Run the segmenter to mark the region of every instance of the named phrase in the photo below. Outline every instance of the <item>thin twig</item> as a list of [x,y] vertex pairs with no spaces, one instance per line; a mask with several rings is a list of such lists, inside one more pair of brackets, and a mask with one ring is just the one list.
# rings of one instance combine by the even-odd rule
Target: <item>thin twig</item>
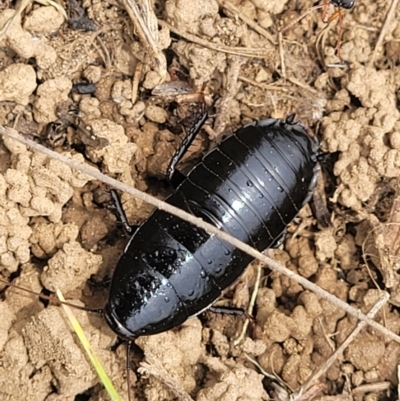
[[271,380],[275,380],[279,382],[283,387],[286,387],[286,385],[279,376],[272,374],[269,373],[265,370],[263,368],[257,361],[257,360],[251,357],[247,354],[245,352],[244,356],[247,360],[254,364],[264,376],[271,379]]
[[143,70],[143,64],[139,60],[136,66],[132,81],[132,96],[131,94],[132,99],[131,100],[132,104],[136,103],[138,97],[139,85]]
[[331,28],[331,26],[333,22],[331,22],[323,29],[321,31],[317,36],[315,43],[315,48],[317,53],[317,57],[321,63],[323,67],[324,70],[327,70],[327,68],[324,55],[324,50],[326,46],[326,43],[327,35]]
[[[261,274],[264,266],[259,263],[258,262],[256,279],[251,297],[247,310],[248,315],[251,316],[253,315],[253,309],[256,301],[259,288],[261,279]],[[249,323],[249,319],[247,318],[244,323],[240,334],[233,342],[234,346],[236,346],[240,344],[243,340],[246,334]]]
[[[336,360],[341,356],[344,351],[366,325],[367,323],[363,321],[359,322],[355,328],[348,337],[324,363],[324,364],[317,369],[307,380],[293,395],[293,400],[295,400],[317,382],[320,377],[329,369],[334,362]],[[390,297],[387,292],[383,292],[375,304],[368,313],[367,316],[372,319],[380,309],[386,304]]]
[[292,83],[300,87],[301,88],[306,90],[314,94],[317,94],[318,92],[317,90],[313,88],[309,85],[308,85],[293,77],[288,77],[287,79]]
[[392,385],[391,382],[388,381],[384,382],[373,383],[361,385],[355,388],[351,391],[351,395],[353,396],[362,395],[367,393],[378,392],[382,392],[389,389]]
[[382,45],[382,43],[392,21],[395,16],[396,8],[399,2],[399,0],[392,0],[392,3],[385,20],[385,22],[382,28],[376,44],[371,57],[368,63],[368,67],[372,67],[373,64],[377,55],[377,53],[380,49]]
[[239,74],[238,79],[244,82],[259,88],[270,91],[276,91],[289,92],[288,88],[282,86],[276,85],[277,82],[273,84],[269,84],[261,83],[255,81],[247,77],[240,75]]
[[335,305],[360,320],[367,323],[372,327],[400,344],[400,337],[372,319],[364,314],[360,311],[299,275],[286,268],[279,263],[234,237],[218,229],[211,224],[205,222],[204,220],[162,201],[139,190],[101,173],[93,167],[83,164],[61,154],[59,154],[18,134],[15,130],[0,125],[0,134],[8,137],[26,145],[33,149],[65,164],[112,187],[127,193],[154,206],[194,225],[216,236],[222,240],[227,242],[241,251],[266,264],[271,269],[285,275],[298,283],[307,289],[328,300]]
[[283,40],[282,32],[279,32],[278,36],[279,50],[280,59],[281,67],[281,74],[284,79],[287,77],[286,70],[285,59],[284,55]]
[[335,347],[333,342],[329,337],[325,330],[325,328],[322,322],[320,317],[318,317],[318,322],[321,328],[322,333],[325,338],[325,339],[332,351],[335,351]]
[[[103,56],[99,50],[99,53],[103,59],[105,66],[107,70],[110,70],[112,66],[112,62],[111,59],[110,54],[105,44],[98,35],[95,35],[95,37],[99,43],[99,44],[103,51],[104,55]],[[99,31],[96,31],[100,33],[102,30]]]

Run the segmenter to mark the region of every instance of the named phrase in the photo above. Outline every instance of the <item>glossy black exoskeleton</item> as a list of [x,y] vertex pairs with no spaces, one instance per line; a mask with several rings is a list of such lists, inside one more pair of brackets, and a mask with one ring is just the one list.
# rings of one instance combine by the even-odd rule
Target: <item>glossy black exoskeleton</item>
[[[309,200],[316,182],[319,169],[318,158],[319,143],[309,136],[302,125],[293,122],[294,114],[285,121],[269,119],[250,124],[238,130],[205,156],[184,178],[173,194],[166,198],[167,202],[199,217],[261,251],[277,244],[291,221]],[[227,288],[239,278],[252,258],[229,244],[206,232],[161,210],[156,210],[133,234],[114,272],[104,313],[108,325],[121,337],[130,340],[139,336],[156,334],[175,327],[209,307]]]
[[331,4],[338,8],[350,9],[351,8],[354,6],[355,0],[331,0]]

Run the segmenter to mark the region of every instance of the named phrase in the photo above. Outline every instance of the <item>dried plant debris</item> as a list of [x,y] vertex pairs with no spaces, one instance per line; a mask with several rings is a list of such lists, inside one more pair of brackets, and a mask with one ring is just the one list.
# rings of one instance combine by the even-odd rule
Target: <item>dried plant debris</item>
[[389,183],[381,191],[377,191],[376,203],[371,205],[373,213],[369,214],[366,220],[359,224],[357,228],[357,241],[362,243],[363,256],[367,264],[372,262],[371,269],[377,268],[382,276],[380,277],[371,272],[376,282],[380,282],[382,278],[384,288],[389,289],[391,294],[391,302],[396,305],[400,305],[400,293],[399,258],[399,214],[399,197],[398,192],[397,179],[391,181],[394,185],[394,191]]

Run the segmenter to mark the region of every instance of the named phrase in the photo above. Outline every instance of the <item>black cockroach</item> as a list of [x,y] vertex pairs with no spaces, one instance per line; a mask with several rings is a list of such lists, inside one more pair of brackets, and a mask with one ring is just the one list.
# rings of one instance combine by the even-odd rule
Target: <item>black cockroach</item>
[[[322,9],[322,14],[321,18],[324,23],[329,23],[337,18],[338,18],[338,36],[336,48],[339,59],[340,57],[340,50],[341,42],[343,27],[343,9],[351,9],[354,5],[356,0],[328,0],[320,5],[314,6],[294,20],[287,25],[279,29],[280,32],[283,32],[291,27],[312,12],[319,9]],[[329,9],[332,5],[336,10],[331,14],[328,13]]]
[[[279,243],[288,225],[310,198],[319,172],[318,155],[319,143],[309,136],[303,126],[294,122],[294,115],[289,116],[286,120],[268,119],[246,125],[227,138],[217,147],[211,151],[184,177],[174,168],[207,118],[204,113],[173,158],[168,171],[172,178],[178,176],[180,182],[174,193],[167,198],[166,202],[201,218],[255,248],[262,251]],[[252,258],[228,243],[176,217],[157,209],[133,234],[114,272],[109,290],[109,298],[103,312],[108,324],[117,335],[130,341],[140,336],[156,334],[180,325],[190,317],[198,314],[209,307],[242,274]]]
[[[285,234],[287,225],[293,220],[301,208],[309,201],[319,173],[319,144],[317,140],[309,136],[302,125],[294,122],[294,115],[290,115],[286,120],[268,119],[246,125],[227,138],[211,151],[185,176],[175,168],[206,120],[208,114],[204,112],[190,131],[172,159],[167,173],[172,182],[178,183],[175,192],[167,198],[167,202],[203,219],[235,237],[261,251],[279,244]],[[139,336],[161,333],[182,324],[186,320],[208,308],[227,288],[239,278],[253,258],[223,240],[172,215],[157,209],[133,234],[116,268],[111,281],[108,300],[104,309],[77,308],[103,313],[107,323],[116,334],[130,343]],[[122,208],[119,204],[122,219],[129,230]],[[127,367],[129,363],[129,345],[127,351]]]

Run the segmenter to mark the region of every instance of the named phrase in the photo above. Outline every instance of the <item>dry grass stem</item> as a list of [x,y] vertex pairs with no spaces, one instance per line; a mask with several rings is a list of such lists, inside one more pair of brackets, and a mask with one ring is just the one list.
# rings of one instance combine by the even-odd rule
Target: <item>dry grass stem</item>
[[[260,263],[258,263],[257,268],[257,272],[256,279],[251,297],[248,307],[247,311],[248,315],[252,316],[254,307],[257,297],[261,279],[261,274],[263,270],[263,265]],[[238,345],[243,341],[246,334],[249,323],[249,319],[246,319],[243,325],[240,335],[233,342],[234,346]]]
[[142,64],[139,60],[138,62],[135,69],[134,75],[132,81],[132,98],[131,100],[132,104],[135,104],[138,98],[139,89],[139,85],[143,70],[143,62]]
[[[397,193],[392,205],[389,216],[386,223],[380,222],[377,217],[372,214],[367,217],[372,228],[368,233],[362,245],[363,257],[366,264],[368,266],[367,256],[369,256],[373,264],[378,268],[382,275],[385,286],[387,288],[396,290],[399,284],[399,276],[397,272],[400,262],[400,197],[398,188]],[[375,281],[371,274],[372,281]],[[392,301],[396,300],[392,297]]]
[[377,56],[378,51],[380,50],[386,34],[392,21],[395,16],[397,5],[398,7],[399,0],[392,0],[392,2],[379,36],[371,57],[368,63],[368,67],[372,67],[373,63],[374,63]]
[[284,53],[283,43],[283,39],[282,32],[279,32],[278,36],[279,50],[280,59],[281,69],[281,74],[284,79],[287,77],[286,71],[286,67]]
[[388,382],[383,382],[368,384],[362,385],[352,390],[351,394],[354,396],[359,395],[357,396],[362,395],[367,393],[371,393],[380,392],[387,390],[391,387],[391,383],[387,381]]
[[306,84],[293,77],[288,77],[288,81],[289,81],[295,85],[310,92],[310,93],[317,94],[318,92],[317,90]]
[[[335,361],[337,359],[341,356],[344,351],[366,325],[366,321],[360,321],[348,337],[336,350],[326,361],[323,365],[319,367],[317,371],[316,370],[301,387],[297,390],[293,396],[293,401],[298,400],[301,395],[308,391],[318,380],[332,365]],[[389,294],[384,291],[378,300],[368,313],[367,316],[372,319],[382,307],[388,302],[389,298]]]
[[135,29],[135,32],[138,36],[143,46],[150,55],[153,62],[153,66],[157,72],[158,72],[163,82],[167,74],[167,65],[165,56],[160,48],[158,39],[159,37],[157,24],[157,20],[150,1],[148,0],[142,0],[140,9],[135,0],[122,0],[122,3],[127,11],[131,19]]
[[240,75],[239,75],[238,79],[246,83],[265,90],[272,91],[276,91],[289,92],[289,89],[282,86],[277,85],[276,83],[272,84],[268,84],[256,82],[255,80],[250,79],[247,77]]

